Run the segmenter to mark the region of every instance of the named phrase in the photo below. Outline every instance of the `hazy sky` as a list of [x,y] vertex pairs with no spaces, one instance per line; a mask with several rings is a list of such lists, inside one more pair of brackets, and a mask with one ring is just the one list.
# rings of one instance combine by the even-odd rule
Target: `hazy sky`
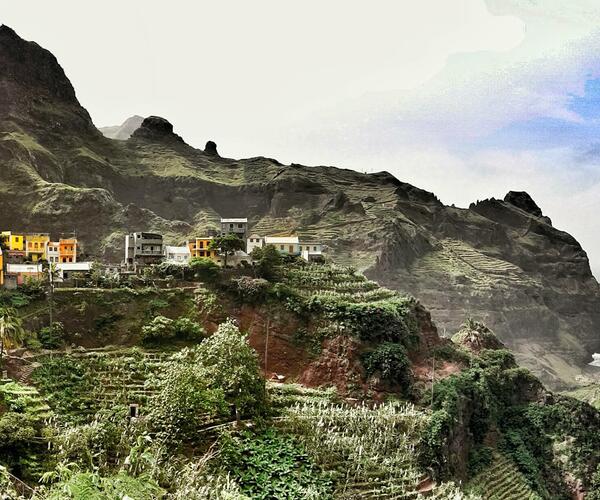
[[424,0],[400,1],[303,0],[177,1],[108,0],[89,2],[58,0],[1,1],[0,21],[52,51],[64,68],[97,126],[118,124],[131,115],[159,115],[169,119],[187,142],[201,148],[208,139],[215,139],[222,155],[234,157],[269,156],[286,163],[327,164],[367,171],[388,170],[403,180],[436,193],[445,203],[465,206],[478,199],[503,196],[510,189],[528,191],[557,226],[574,234],[588,251],[597,276],[600,269],[600,0]]

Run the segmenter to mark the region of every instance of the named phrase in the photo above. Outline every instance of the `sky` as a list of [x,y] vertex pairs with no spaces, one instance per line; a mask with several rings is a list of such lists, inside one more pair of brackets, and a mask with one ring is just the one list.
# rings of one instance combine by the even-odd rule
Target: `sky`
[[164,116],[190,145],[202,148],[207,140],[215,140],[223,156],[241,158],[261,155],[308,165],[333,165],[368,172],[387,170],[399,178],[435,193],[444,203],[461,206],[490,197],[502,198],[508,190],[527,190],[557,227],[573,234],[587,250],[596,276],[600,276],[600,3],[596,0],[363,0],[272,0],[206,1],[110,0],[83,2],[75,0],[31,0],[20,2],[0,0],[0,21],[51,51],[59,60],[97,126],[117,125],[133,114]]

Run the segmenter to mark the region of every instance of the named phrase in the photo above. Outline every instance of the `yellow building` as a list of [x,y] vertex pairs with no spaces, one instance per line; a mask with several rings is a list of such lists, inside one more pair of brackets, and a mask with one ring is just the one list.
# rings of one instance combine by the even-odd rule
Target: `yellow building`
[[27,234],[25,237],[26,258],[34,262],[41,260],[47,260],[47,249],[50,239],[48,233],[39,233],[35,234]]
[[197,238],[188,241],[187,245],[190,251],[191,258],[200,257],[206,257],[215,260],[218,258],[218,251],[209,249],[210,244],[214,237],[202,237],[201,238]]
[[19,234],[14,234],[10,231],[3,231],[0,236],[5,245],[7,250],[14,251],[24,251],[25,247],[25,239],[23,235]]
[[3,286],[4,284],[4,263],[2,250],[0,247],[0,286]]

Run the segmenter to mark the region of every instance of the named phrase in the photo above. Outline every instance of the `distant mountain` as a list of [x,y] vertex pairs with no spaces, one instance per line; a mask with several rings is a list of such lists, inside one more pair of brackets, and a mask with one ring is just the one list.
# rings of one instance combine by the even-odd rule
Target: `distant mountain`
[[124,140],[129,139],[134,132],[136,130],[140,127],[144,119],[144,118],[138,115],[134,115],[125,120],[121,125],[117,126],[100,127],[99,130],[104,136],[111,139]]
[[110,140],[96,129],[55,57],[37,44],[25,41],[4,25],[0,32],[0,227],[16,230],[47,230],[55,233],[76,231],[87,254],[117,261],[122,260],[124,232],[140,228],[164,233],[168,242],[177,243],[217,225],[220,216],[248,217],[254,232],[266,234],[285,231],[298,233],[301,238],[323,242],[336,263],[353,265],[383,284],[416,296],[430,309],[441,332],[455,333],[467,315],[484,320],[517,355],[519,361],[556,387],[573,381],[584,372],[593,352],[600,352],[600,296],[598,284],[591,274],[586,253],[572,236],[555,228],[526,193],[512,191],[505,200],[485,200],[465,209],[444,206],[434,195],[396,179],[386,171],[368,175],[345,169],[282,164],[271,158],[259,157],[239,160],[220,157],[211,140],[204,151],[189,146],[163,117],[147,117],[127,140]]

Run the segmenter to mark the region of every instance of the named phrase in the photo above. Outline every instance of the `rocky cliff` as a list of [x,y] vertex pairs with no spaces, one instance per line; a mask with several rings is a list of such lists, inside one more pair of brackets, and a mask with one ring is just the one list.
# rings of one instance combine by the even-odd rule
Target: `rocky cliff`
[[255,233],[296,232],[303,238],[322,240],[334,261],[354,265],[385,285],[414,294],[430,309],[441,331],[451,335],[468,315],[484,320],[520,358],[521,362],[555,385],[574,382],[594,351],[600,351],[600,294],[583,248],[568,234],[555,228],[526,193],[510,192],[504,200],[486,200],[465,209],[444,206],[434,195],[400,181],[385,172],[368,175],[331,167],[305,167],[262,157],[239,160],[219,157],[216,144],[209,140],[204,151],[188,145],[164,118],[147,117],[128,140],[110,140],[95,128],[86,110],[80,106],[69,80],[53,55],[33,42],[25,41],[6,26],[0,27],[0,165],[0,226],[13,230],[65,232],[76,231],[85,254],[120,261],[125,231],[136,229],[160,231],[174,244],[216,225],[220,216],[247,216]]

